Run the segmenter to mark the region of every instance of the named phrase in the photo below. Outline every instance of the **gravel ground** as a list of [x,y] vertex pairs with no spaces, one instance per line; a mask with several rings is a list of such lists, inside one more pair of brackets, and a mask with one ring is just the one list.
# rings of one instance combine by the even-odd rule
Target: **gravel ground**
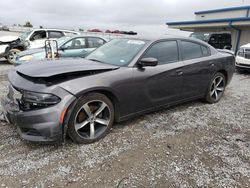
[[[250,74],[240,74],[236,73],[223,98],[219,103],[211,105],[198,101],[191,102],[168,109],[149,114],[115,125],[110,134],[102,140],[96,143],[88,145],[77,145],[68,140],[64,145],[44,145],[32,144],[19,138],[15,126],[0,122],[0,186],[5,187],[94,187],[219,187],[250,187],[250,86]],[[0,66],[0,98],[6,92],[8,83],[4,74],[13,67],[5,64]]]

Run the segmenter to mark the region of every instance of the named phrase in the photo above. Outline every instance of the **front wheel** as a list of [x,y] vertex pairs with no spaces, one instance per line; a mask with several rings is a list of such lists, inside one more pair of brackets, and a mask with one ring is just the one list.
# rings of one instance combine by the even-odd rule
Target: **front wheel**
[[114,121],[114,108],[112,103],[109,98],[102,94],[98,93],[90,93],[85,96],[79,99],[79,100],[73,111],[69,120],[68,131],[69,136],[74,142],[86,144],[94,142],[102,138],[109,133]]
[[7,59],[8,63],[13,64],[15,61],[15,59],[18,52],[19,54],[20,50],[18,49],[12,49],[8,52]]
[[219,101],[222,97],[224,93],[226,85],[226,81],[225,77],[222,73],[218,72],[213,77],[210,82],[209,88],[206,95],[206,101],[209,103],[215,103]]

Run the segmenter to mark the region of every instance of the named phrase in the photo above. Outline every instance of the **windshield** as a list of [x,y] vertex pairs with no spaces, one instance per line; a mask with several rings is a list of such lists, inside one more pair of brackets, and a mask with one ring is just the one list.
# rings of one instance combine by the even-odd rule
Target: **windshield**
[[73,37],[65,36],[57,39],[58,46],[60,46],[69,39]]
[[190,37],[202,40],[203,41],[207,42],[209,39],[210,34],[208,33],[192,33],[190,36]]
[[109,64],[120,66],[124,66],[130,63],[130,62],[136,55],[145,45],[147,41],[142,40],[132,39],[113,39],[113,40],[100,47],[86,57],[86,59],[97,61]]
[[26,39],[30,34],[32,31],[28,31],[23,33],[18,37],[22,40],[26,40]]

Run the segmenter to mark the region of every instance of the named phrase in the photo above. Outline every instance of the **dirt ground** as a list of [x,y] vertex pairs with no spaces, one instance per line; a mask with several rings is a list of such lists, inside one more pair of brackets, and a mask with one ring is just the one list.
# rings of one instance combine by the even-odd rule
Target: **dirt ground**
[[[108,136],[96,143],[88,145],[77,145],[68,140],[64,144],[58,145],[35,144],[24,141],[18,136],[15,126],[0,122],[0,187],[118,187],[216,187],[250,187],[250,73],[240,74],[236,73],[223,98],[219,103],[211,105],[198,101],[188,103],[146,115],[115,125],[111,132]],[[0,66],[0,98],[6,93],[8,82],[5,75],[13,67],[2,62]]]

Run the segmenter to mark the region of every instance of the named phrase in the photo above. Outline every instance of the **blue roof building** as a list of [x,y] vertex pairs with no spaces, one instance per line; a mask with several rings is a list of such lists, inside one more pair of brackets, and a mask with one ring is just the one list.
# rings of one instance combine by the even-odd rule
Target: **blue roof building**
[[232,39],[232,50],[237,51],[239,47],[245,44],[250,43],[250,6],[242,6],[238,7],[235,7],[219,9],[201,11],[195,12],[195,20],[191,21],[187,21],[169,22],[166,23],[169,27],[186,31],[199,32],[210,32],[214,33],[221,32],[230,32]]

